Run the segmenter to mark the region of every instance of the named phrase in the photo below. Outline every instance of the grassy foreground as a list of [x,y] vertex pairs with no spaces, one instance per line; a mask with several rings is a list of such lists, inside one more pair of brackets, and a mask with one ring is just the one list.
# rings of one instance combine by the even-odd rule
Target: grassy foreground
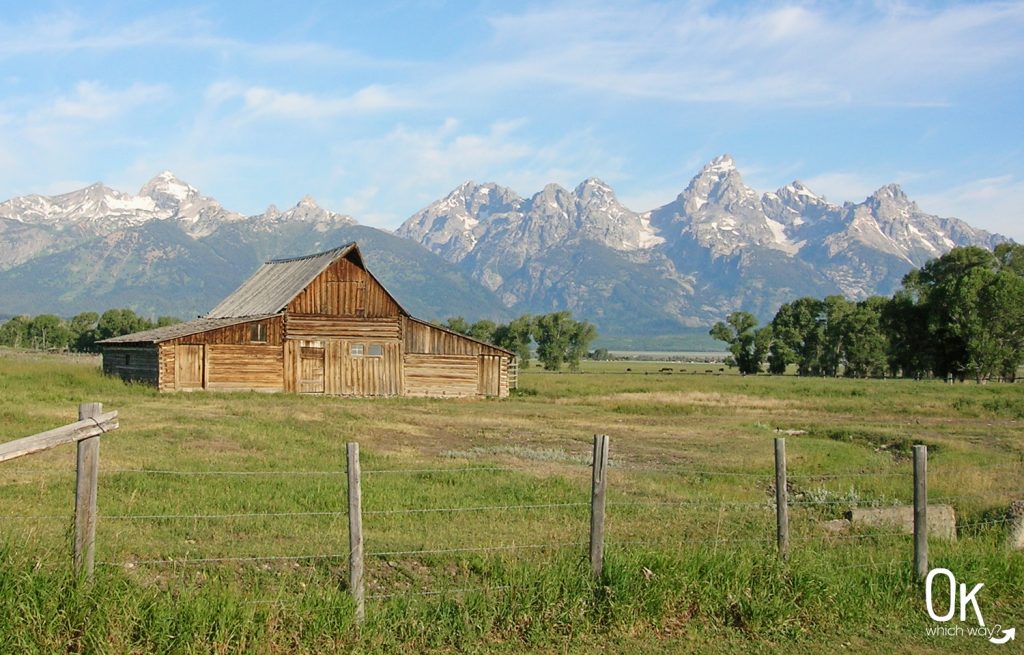
[[[96,580],[85,586],[68,574],[75,457],[69,447],[0,465],[0,652],[595,652],[891,652],[971,652],[994,647],[979,637],[929,637],[923,590],[911,577],[911,538],[883,528],[834,535],[822,527],[852,507],[909,503],[912,493],[909,446],[929,444],[930,501],[953,504],[961,527],[957,543],[931,542],[932,565],[950,568],[961,582],[986,584],[979,598],[987,623],[1024,629],[1024,555],[1006,549],[1004,511],[1012,500],[1024,499],[1024,388],[1020,385],[946,385],[936,382],[830,380],[719,375],[716,367],[614,362],[591,365],[583,375],[523,373],[520,396],[504,401],[363,400],[251,394],[163,394],[101,376],[95,359],[73,359],[0,352],[0,414],[4,441],[71,422],[78,402],[97,401],[120,412],[122,428],[102,440]],[[356,629],[346,585],[347,547],[345,447],[348,440],[361,443],[368,586],[367,623]],[[591,435],[612,435],[605,577],[591,581],[586,559]],[[772,497],[772,438],[787,430],[793,552],[787,564],[775,557]]]

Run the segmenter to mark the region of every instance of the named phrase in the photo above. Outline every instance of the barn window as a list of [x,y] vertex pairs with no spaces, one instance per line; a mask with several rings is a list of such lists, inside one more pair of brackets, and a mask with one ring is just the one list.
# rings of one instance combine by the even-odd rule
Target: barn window
[[368,354],[368,356],[373,357],[383,357],[383,348],[381,344],[370,344]]
[[267,326],[263,323],[256,323],[250,326],[250,341],[255,342],[267,342]]
[[364,357],[365,344],[351,344],[350,349],[350,353],[352,357]]
[[124,357],[124,366],[127,367],[130,365],[130,354],[125,354]]

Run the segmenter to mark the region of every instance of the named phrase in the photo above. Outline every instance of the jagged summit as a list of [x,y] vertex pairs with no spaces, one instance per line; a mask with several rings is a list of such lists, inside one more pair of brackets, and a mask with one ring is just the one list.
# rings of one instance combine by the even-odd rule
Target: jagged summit
[[[682,326],[708,325],[739,308],[768,318],[780,304],[798,297],[842,293],[855,298],[891,293],[908,270],[961,244],[991,247],[1003,239],[951,218],[941,218],[922,211],[898,185],[886,185],[859,203],[832,204],[798,180],[763,195],[746,185],[733,157],[723,154],[702,167],[672,202],[642,213],[622,205],[611,185],[591,176],[570,189],[551,183],[526,198],[496,183],[465,182],[413,215],[392,235],[354,224],[353,218],[326,210],[308,195],[283,211],[271,204],[264,213],[247,217],[228,210],[167,170],[154,177],[136,195],[111,189],[100,183],[58,196],[24,196],[0,204],[0,300],[22,297],[26,308],[48,293],[51,311],[66,304],[80,276],[78,303],[123,306],[131,292],[148,303],[165,285],[218,284],[236,272],[234,262],[323,249],[352,238],[378,240],[396,272],[406,271],[418,284],[456,273],[482,295],[460,286],[459,296],[504,303],[511,315],[569,309],[582,318],[596,322],[603,334],[670,334]],[[424,309],[426,316],[453,316],[455,304]],[[56,275],[61,279],[29,288],[24,281]],[[437,290],[412,294],[434,303]],[[210,290],[189,287],[188,297],[198,297]],[[85,273],[79,261],[93,262]]]
[[726,153],[719,156],[713,159],[703,167],[702,174],[711,174],[724,175],[737,170],[734,159],[731,155]]
[[170,171],[165,170],[152,178],[141,187],[138,195],[152,198],[161,209],[172,210],[185,203],[197,200],[201,196],[196,188],[181,180]]

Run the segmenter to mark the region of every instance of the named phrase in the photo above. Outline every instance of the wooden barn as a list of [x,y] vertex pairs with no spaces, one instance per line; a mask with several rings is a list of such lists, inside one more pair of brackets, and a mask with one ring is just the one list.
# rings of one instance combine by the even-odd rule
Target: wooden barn
[[100,341],[104,372],[152,384],[162,391],[207,390],[246,390],[356,396],[507,397],[516,380],[515,353],[411,317],[366,268],[357,245],[353,243],[320,254],[268,261],[206,316],[192,321]]

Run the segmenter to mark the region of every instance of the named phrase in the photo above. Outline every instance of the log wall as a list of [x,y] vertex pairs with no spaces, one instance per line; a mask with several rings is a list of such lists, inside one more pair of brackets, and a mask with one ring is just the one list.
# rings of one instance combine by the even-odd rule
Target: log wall
[[405,386],[405,394],[411,396],[475,396],[479,394],[479,357],[471,355],[428,355],[407,353],[404,358]]
[[208,345],[207,349],[206,368],[206,388],[212,390],[253,390],[271,392],[283,391],[283,375],[284,369],[282,348],[275,346],[247,345]]
[[353,339],[395,341],[399,340],[401,325],[398,318],[349,318],[303,314],[290,314],[285,317],[285,335],[287,339],[302,339],[347,338]]
[[139,346],[107,347],[103,349],[102,363],[104,373],[118,376],[127,381],[137,381],[157,385],[159,378],[159,359],[157,347],[153,345]]

